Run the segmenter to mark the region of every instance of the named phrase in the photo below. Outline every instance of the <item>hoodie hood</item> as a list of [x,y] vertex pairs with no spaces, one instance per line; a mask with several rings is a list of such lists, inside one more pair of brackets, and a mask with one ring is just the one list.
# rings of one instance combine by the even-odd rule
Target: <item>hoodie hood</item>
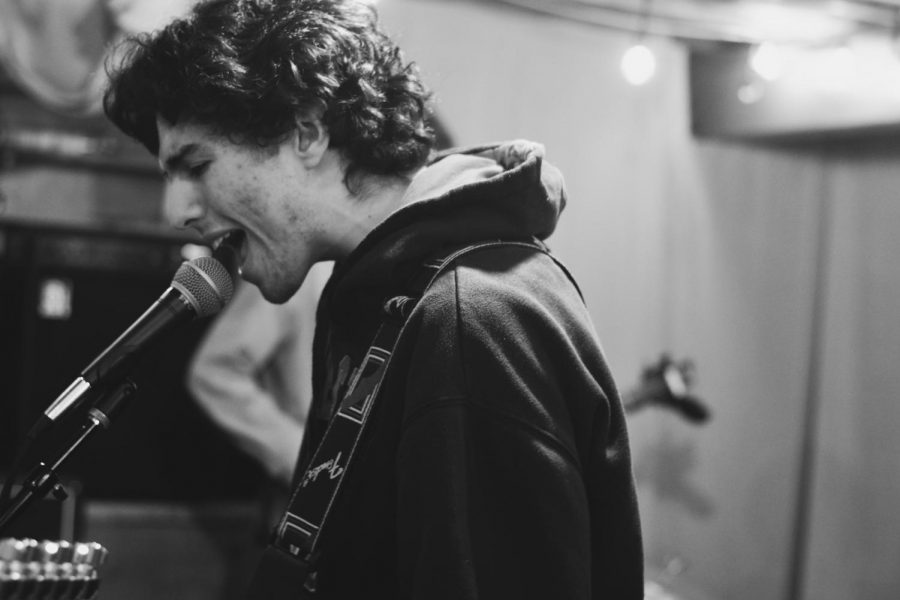
[[336,265],[333,281],[336,295],[365,292],[362,288],[377,288],[394,286],[435,253],[472,243],[496,239],[516,240],[545,239],[552,234],[566,201],[563,178],[559,170],[543,160],[543,145],[523,140],[438,153],[413,179],[404,197],[403,206],[373,230],[347,258]]

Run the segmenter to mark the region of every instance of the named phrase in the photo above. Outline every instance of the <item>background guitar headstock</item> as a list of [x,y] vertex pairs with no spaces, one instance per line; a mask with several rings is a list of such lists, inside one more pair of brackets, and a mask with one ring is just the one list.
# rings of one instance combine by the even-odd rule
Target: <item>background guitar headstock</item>
[[664,352],[655,364],[644,367],[638,385],[623,394],[623,401],[626,412],[631,413],[650,406],[665,408],[672,410],[688,421],[697,424],[706,422],[710,417],[710,410],[701,400],[691,393],[696,376],[696,367],[691,359],[674,360]]

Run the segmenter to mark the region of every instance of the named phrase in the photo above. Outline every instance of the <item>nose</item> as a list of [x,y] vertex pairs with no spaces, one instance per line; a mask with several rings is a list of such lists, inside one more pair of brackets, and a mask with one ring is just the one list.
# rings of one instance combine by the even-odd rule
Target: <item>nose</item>
[[167,181],[164,191],[163,206],[164,217],[170,225],[178,229],[184,229],[194,226],[197,221],[203,217],[206,211],[204,202],[191,183],[180,178],[174,178]]

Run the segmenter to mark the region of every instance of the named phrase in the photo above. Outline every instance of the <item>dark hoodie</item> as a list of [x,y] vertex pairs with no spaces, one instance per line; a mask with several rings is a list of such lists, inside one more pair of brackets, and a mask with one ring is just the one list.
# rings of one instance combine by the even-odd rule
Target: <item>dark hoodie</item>
[[[321,537],[315,597],[341,599],[637,599],[643,596],[640,528],[623,409],[584,304],[568,275],[547,254],[519,246],[506,246],[465,256],[438,278],[413,311],[400,338],[359,449]],[[319,305],[314,358],[314,403],[297,473],[304,470],[342,391],[364,355],[381,320],[381,306],[387,298],[403,293],[411,275],[432,255],[480,241],[544,239],[551,234],[566,200],[560,172],[542,161],[542,146],[521,141],[440,155],[412,181],[403,207],[381,224],[336,268]]]

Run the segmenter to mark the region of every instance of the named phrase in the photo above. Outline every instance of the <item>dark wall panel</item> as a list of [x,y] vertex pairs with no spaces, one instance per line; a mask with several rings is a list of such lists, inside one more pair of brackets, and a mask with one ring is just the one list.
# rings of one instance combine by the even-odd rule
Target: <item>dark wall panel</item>
[[[168,286],[181,259],[182,240],[157,237],[45,228],[0,224],[0,328],[0,376],[6,384],[3,391],[0,457],[5,468],[28,430],[45,408],[71,383],[88,364],[151,305]],[[86,498],[119,499],[194,500],[252,497],[262,481],[262,472],[202,415],[183,385],[186,363],[209,322],[207,318],[170,333],[145,353],[131,375],[139,391],[109,429],[92,435],[62,470],[64,477],[79,482]],[[41,442],[45,452],[65,443],[81,428],[88,404],[69,415]]]

